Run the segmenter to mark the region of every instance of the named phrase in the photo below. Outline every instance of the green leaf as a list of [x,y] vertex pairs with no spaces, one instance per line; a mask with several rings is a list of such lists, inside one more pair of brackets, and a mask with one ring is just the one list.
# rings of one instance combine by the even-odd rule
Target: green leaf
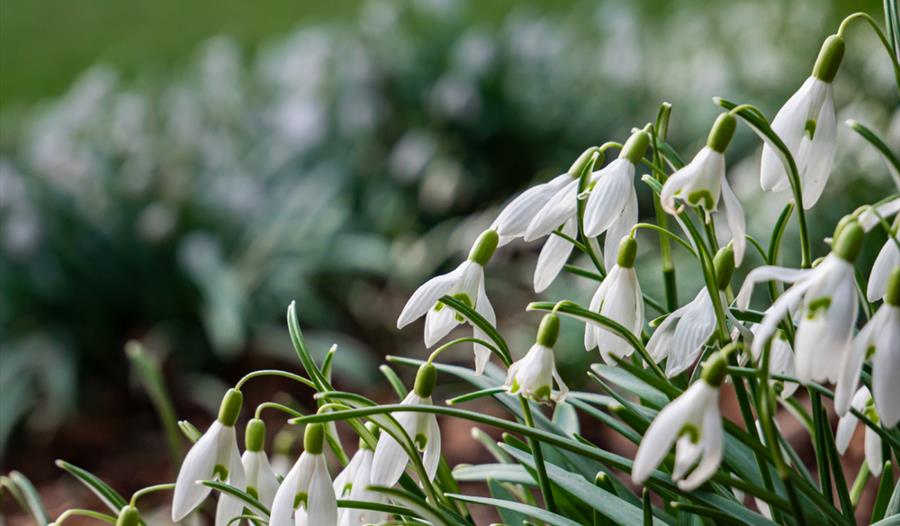
[[127,505],[127,501],[118,493],[100,479],[88,471],[61,460],[57,460],[56,465],[73,476],[92,491],[114,514],[118,514],[121,509]]
[[174,465],[180,465],[183,453],[176,413],[162,374],[159,362],[156,357],[146,352],[142,344],[136,341],[131,341],[125,344],[125,353],[152,403],[163,426],[171,457]]
[[507,364],[513,363],[507,343],[493,325],[477,312],[466,304],[450,296],[445,295],[439,301],[452,308],[468,319],[474,325],[483,331],[496,345],[497,350],[501,353],[500,358]]
[[17,502],[21,508],[29,514],[34,522],[39,526],[46,526],[49,521],[48,515],[46,511],[41,498],[29,479],[17,471],[11,471],[8,476],[0,477],[0,489],[6,488]]
[[384,375],[400,399],[405,398],[408,392],[402,381],[393,369],[388,365],[384,364],[379,367],[380,372]]
[[553,414],[552,421],[555,424],[567,435],[571,437],[580,432],[579,416],[574,406],[570,403],[564,401],[556,404]]
[[892,464],[890,460],[886,460],[883,466],[882,473],[871,515],[870,522],[875,522],[882,519],[885,515],[890,501],[893,487],[894,486]]
[[492,479],[504,482],[533,486],[537,483],[523,466],[516,464],[502,464],[494,463],[492,464],[468,465],[461,465],[454,468],[453,473],[454,478],[458,481],[465,482],[483,482]]
[[598,375],[612,383],[645,400],[658,409],[666,405],[669,401],[668,397],[663,393],[619,367],[614,367],[603,364],[596,363],[591,365],[591,369]]
[[466,523],[457,520],[445,510],[433,506],[423,499],[413,494],[398,488],[390,488],[378,486],[370,486],[369,489],[389,496],[391,501],[398,502],[410,510],[418,517],[436,526],[450,526],[454,524],[465,525]]
[[240,500],[253,510],[261,513],[267,517],[270,515],[270,510],[257,499],[244,491],[240,489],[223,482],[212,480],[205,480],[200,482],[206,486],[236,498]]
[[177,423],[180,430],[191,443],[194,443],[201,438],[202,434],[193,424],[186,420],[182,420]]
[[[514,502],[520,502],[513,493],[496,480],[492,478],[487,478],[487,484],[490,495],[494,498]],[[497,512],[503,522],[511,525],[524,524],[528,517],[516,511],[502,508],[498,508]]]
[[850,119],[845,122],[850,128],[861,136],[882,154],[884,157],[891,175],[896,185],[900,188],[900,159],[882,139],[870,129],[861,123],[853,119]]
[[449,498],[466,502],[485,505],[513,511],[542,521],[552,526],[582,526],[576,522],[569,519],[543,509],[517,502],[492,498],[480,497],[455,494],[446,494]]
[[[553,482],[567,492],[617,524],[626,525],[641,525],[643,521],[643,511],[639,508],[613,494],[598,487],[584,478],[552,464],[545,463],[548,475]],[[534,469],[534,461],[532,457],[517,449],[504,444],[499,446],[521,463]],[[664,521],[654,519],[653,524],[665,525]]]

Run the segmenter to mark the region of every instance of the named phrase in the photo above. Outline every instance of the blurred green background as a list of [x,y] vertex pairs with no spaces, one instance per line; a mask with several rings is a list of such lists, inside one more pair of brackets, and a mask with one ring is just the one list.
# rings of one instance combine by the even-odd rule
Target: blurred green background
[[[240,1],[0,1],[0,353],[0,453],[4,469],[30,469],[41,484],[55,479],[49,459],[60,456],[92,462],[87,452],[126,431],[140,429],[161,440],[150,404],[136,385],[122,349],[128,339],[140,339],[164,369],[180,414],[197,414],[216,404],[223,386],[253,366],[294,366],[282,316],[289,301],[297,299],[302,323],[320,354],[334,341],[341,344],[335,371],[345,388],[371,390],[381,354],[422,354],[421,327],[396,332],[395,317],[417,283],[454,262],[515,191],[560,172],[588,145],[626,138],[630,129],[652,120],[662,100],[674,103],[670,140],[687,157],[700,146],[717,111],[712,95],[756,104],[770,117],[809,73],[820,43],[850,11],[864,9],[880,19],[880,1],[605,2],[421,1],[311,2],[273,0],[252,6]],[[847,57],[835,86],[839,121],[856,117],[900,148],[900,120],[890,68],[872,33],[852,28]],[[809,214],[815,240],[827,235],[839,216],[890,191],[891,181],[879,157],[845,128],[839,131],[838,165],[820,206]],[[487,282],[503,332],[526,346],[536,319],[521,312],[528,300],[537,244],[517,244],[496,257]],[[757,179],[758,139],[744,127],[729,152],[730,177],[748,212],[749,231],[765,239],[784,201],[761,194]],[[587,301],[590,286],[562,276],[543,296]],[[660,296],[658,273],[649,236],[641,278],[645,290]],[[690,272],[678,276],[683,298],[692,297],[699,285]],[[589,357],[573,351],[559,358],[574,374]],[[578,351],[581,334],[573,324],[567,345]],[[642,216],[652,212],[648,192],[641,188]]]

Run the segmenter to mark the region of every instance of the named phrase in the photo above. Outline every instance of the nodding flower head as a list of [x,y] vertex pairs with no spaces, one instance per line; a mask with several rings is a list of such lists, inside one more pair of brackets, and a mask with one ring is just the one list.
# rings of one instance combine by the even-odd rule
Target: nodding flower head
[[632,481],[637,484],[643,483],[658,466],[674,444],[676,449],[672,477],[682,491],[691,491],[699,487],[715,474],[721,462],[723,451],[723,431],[720,413],[718,407],[719,389],[724,373],[724,358],[717,352],[705,365],[702,377],[660,411],[647,430],[641,442],[632,467]]
[[[243,399],[241,392],[236,389],[230,389],[223,398],[217,420],[209,428],[193,445],[183,461],[176,480],[172,508],[172,520],[177,523],[200,505],[211,492],[211,488],[197,482],[205,480],[218,480],[242,490],[245,488],[245,475],[237,444],[235,426],[241,407]],[[223,526],[235,517],[239,516],[242,508],[241,501],[223,493],[219,498],[216,514],[216,526]]]
[[323,450],[325,429],[321,423],[307,424],[304,436],[304,451],[282,482],[275,495],[272,506],[269,524],[273,526],[332,526],[337,524],[338,516],[336,498]]
[[[866,462],[872,475],[876,477],[881,474],[883,462],[881,436],[867,425],[865,429],[864,447]],[[846,451],[859,422],[858,418],[855,414],[848,412],[840,417],[835,434],[835,445],[839,454],[843,455]],[[850,407],[863,414],[877,425],[880,421],[879,415],[873,403],[871,393],[864,385],[853,396]]]
[[[496,316],[485,291],[484,276],[484,267],[491,258],[498,245],[499,237],[495,230],[485,230],[473,245],[467,260],[450,273],[432,278],[419,287],[410,298],[398,318],[397,327],[402,328],[424,315],[426,317],[424,339],[426,346],[430,347],[443,338],[466,319],[452,308],[438,301],[445,295],[453,297],[472,308],[492,325],[496,324]],[[473,349],[475,354],[476,372],[481,375],[490,357],[490,350],[478,343],[473,343]],[[487,339],[487,335],[478,326],[473,326],[474,337],[483,340]]]
[[724,203],[725,214],[733,239],[735,265],[741,264],[746,245],[746,220],[742,206],[727,181],[724,152],[730,142],[735,130],[735,118],[728,113],[721,113],[712,128],[706,146],[698,152],[690,162],[667,179],[660,194],[660,200],[664,209],[671,214],[678,214],[682,210],[674,204],[676,199],[700,208],[704,211],[707,218],[717,210],[721,198]]
[[[778,112],[770,127],[782,140],[794,158],[801,179],[803,206],[808,209],[817,202],[830,175],[836,151],[837,134],[832,82],[843,57],[844,43],[840,36],[832,35],[824,43],[812,74]],[[763,191],[782,191],[790,188],[787,172],[776,148],[766,140],[763,147],[760,178]]]
[[[535,343],[524,357],[510,366],[504,386],[509,394],[519,394],[538,402],[562,401],[568,392],[568,388],[558,373],[555,364],[553,349],[559,333],[559,317],[555,314],[548,314],[542,320]],[[552,390],[555,379],[559,390],[554,394]]]
[[264,450],[266,431],[265,425],[262,420],[254,418],[248,422],[245,432],[245,451],[241,458],[246,478],[246,492],[268,507],[271,507],[279,484],[275,473]]

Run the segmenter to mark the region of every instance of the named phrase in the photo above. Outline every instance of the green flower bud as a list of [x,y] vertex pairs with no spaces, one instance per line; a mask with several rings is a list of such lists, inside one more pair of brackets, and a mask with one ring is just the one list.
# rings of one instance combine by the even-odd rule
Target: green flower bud
[[260,419],[254,418],[248,422],[245,432],[245,446],[248,451],[256,452],[262,451],[265,443],[266,429],[264,422]]
[[900,267],[898,267],[893,269],[888,278],[884,300],[887,304],[894,306],[900,306]]
[[720,386],[725,377],[727,370],[727,361],[726,354],[720,351],[713,354],[703,363],[701,377],[705,382],[711,386],[716,387]]
[[708,137],[707,144],[713,150],[720,153],[724,153],[731,141],[735,132],[736,126],[736,118],[729,113],[725,112],[720,114],[712,127]]
[[419,367],[416,377],[414,387],[414,391],[419,397],[426,398],[432,395],[436,382],[436,377],[437,371],[435,366],[430,363],[426,363]]
[[598,153],[598,147],[592,146],[584,151],[575,161],[571,166],[567,173],[573,179],[579,178],[589,162],[591,161],[595,153]]
[[839,230],[837,237],[833,239],[833,253],[845,260],[851,263],[855,261],[862,247],[865,233],[858,221],[854,220],[847,223],[844,227]]
[[138,511],[135,507],[128,505],[123,508],[119,513],[116,522],[116,526],[138,526],[140,523],[140,516]]
[[323,450],[325,428],[323,424],[317,423],[307,424],[304,436],[304,450],[311,454],[321,454]]
[[714,258],[714,262],[715,274],[717,282],[717,286],[719,290],[725,290],[730,284],[735,269],[733,245],[730,243],[718,251]]
[[234,389],[229,389],[223,398],[219,410],[218,419],[223,425],[231,427],[235,425],[241,410],[243,399],[241,391]]
[[468,259],[478,264],[483,267],[487,265],[498,245],[499,241],[499,234],[494,230],[485,230],[477,239],[471,248]]
[[624,158],[635,164],[639,163],[643,157],[650,143],[650,135],[642,129],[633,133],[625,143],[620,153],[619,158]]
[[545,347],[552,348],[558,339],[560,322],[558,315],[550,313],[544,316],[540,324],[537,335],[536,342]]
[[618,248],[617,262],[618,266],[625,268],[633,268],[635,263],[637,247],[637,244],[635,239],[629,236],[625,236],[621,241]]
[[845,49],[844,39],[838,35],[831,35],[824,41],[812,72],[812,76],[825,82],[831,83],[835,77],[841,63]]

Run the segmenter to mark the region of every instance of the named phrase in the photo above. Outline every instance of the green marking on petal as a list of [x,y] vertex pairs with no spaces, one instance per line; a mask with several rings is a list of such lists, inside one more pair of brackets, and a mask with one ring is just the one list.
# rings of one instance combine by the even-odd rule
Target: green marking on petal
[[305,492],[298,492],[294,498],[293,504],[293,508],[296,509],[302,505],[306,509],[308,506],[308,494]]
[[424,433],[419,433],[414,437],[414,442],[416,446],[419,451],[423,451],[428,443],[428,439]]
[[226,481],[228,477],[229,471],[224,465],[220,464],[216,464],[213,470],[213,477],[221,481]]
[[807,319],[814,319],[826,313],[831,303],[831,297],[822,297],[814,300],[809,303],[807,313]]
[[247,486],[246,491],[248,494],[256,499],[259,499],[259,495],[258,491],[255,487],[251,486]]
[[816,129],[816,125],[817,125],[815,120],[807,120],[805,124],[805,131],[811,141],[815,134]]
[[869,345],[866,350],[865,359],[868,360],[872,358],[877,350],[875,345]]
[[534,391],[534,395],[536,399],[540,401],[549,399],[551,395],[551,387],[548,385],[544,385]]
[[687,436],[691,442],[695,444],[699,443],[700,437],[700,433],[698,428],[693,424],[688,422],[683,425],[678,434],[679,438],[685,436]]
[[703,189],[705,190],[698,190],[690,193],[687,200],[690,205],[697,206],[702,206],[705,210],[710,211],[714,209],[714,201],[710,191]]

